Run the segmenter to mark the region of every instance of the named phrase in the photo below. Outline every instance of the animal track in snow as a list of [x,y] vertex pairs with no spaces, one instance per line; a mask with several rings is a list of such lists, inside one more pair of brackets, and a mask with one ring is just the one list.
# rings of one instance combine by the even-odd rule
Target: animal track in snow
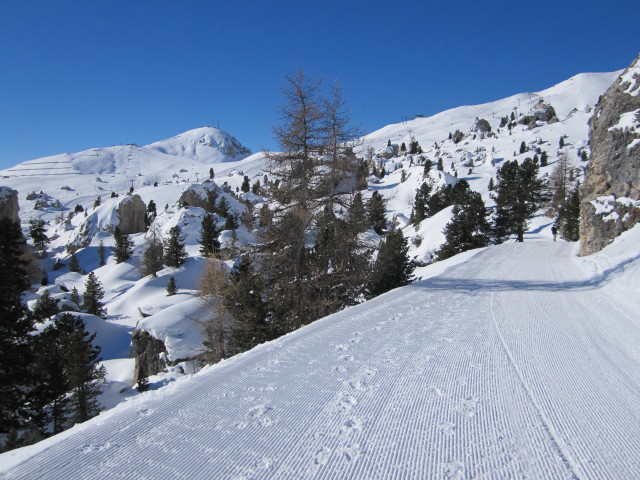
[[478,396],[472,395],[474,396],[469,396],[464,399],[456,410],[459,415],[465,418],[469,418],[475,415],[476,413],[477,404],[479,400]]
[[464,466],[461,462],[454,461],[445,463],[443,465],[443,471],[445,478],[449,479],[460,480],[464,478]]
[[337,352],[345,351],[349,349],[349,345],[345,344],[340,344],[335,347],[334,351]]

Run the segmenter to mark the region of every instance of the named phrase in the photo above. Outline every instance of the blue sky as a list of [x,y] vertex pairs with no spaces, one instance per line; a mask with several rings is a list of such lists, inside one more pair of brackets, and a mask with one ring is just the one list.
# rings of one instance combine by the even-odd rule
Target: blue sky
[[589,71],[611,71],[625,68],[640,51],[640,2],[561,1],[511,2],[341,1],[306,2],[286,0],[265,1],[143,0],[56,0],[3,0],[0,4],[0,169],[43,156],[125,143],[148,144],[203,125],[218,125],[254,151],[276,147],[271,133],[284,76],[298,69],[328,80],[339,79],[354,119],[366,133],[416,114],[430,115],[459,105],[489,102],[517,93],[544,89],[577,73]]

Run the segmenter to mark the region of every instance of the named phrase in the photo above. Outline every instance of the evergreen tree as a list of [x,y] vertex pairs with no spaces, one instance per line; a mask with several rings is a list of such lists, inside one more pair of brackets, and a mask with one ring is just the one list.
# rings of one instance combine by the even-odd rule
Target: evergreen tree
[[264,286],[261,278],[254,270],[252,260],[247,256],[243,255],[232,269],[229,276],[229,284],[224,291],[224,301],[227,308],[234,319],[233,328],[231,334],[232,353],[237,353],[248,350],[261,343],[270,340],[272,336],[267,318],[267,309],[262,297]]
[[100,410],[97,398],[101,392],[100,387],[96,382],[105,378],[105,368],[99,366],[101,348],[92,344],[96,334],[90,334],[86,331],[84,323],[80,317],[66,313],[62,313],[55,324],[60,333],[60,342],[63,347],[63,353],[64,365],[71,393],[70,402],[71,423],[78,423],[83,422],[97,415]]
[[520,147],[520,151],[519,149],[520,154],[524,154],[527,150],[526,142],[522,141]]
[[150,275],[155,278],[157,276],[157,272],[163,268],[164,252],[163,242],[159,231],[157,227],[151,228],[151,230],[147,247],[144,252],[142,262],[141,273],[143,276]]
[[230,212],[229,211],[230,207],[228,201],[224,198],[226,197],[221,197],[220,201],[217,208],[217,212],[220,216],[225,218],[229,216]]
[[50,432],[54,434],[61,432],[68,426],[67,418],[69,413],[69,400],[67,393],[71,390],[64,366],[64,346],[61,341],[59,330],[55,322],[48,326],[38,335],[30,336],[30,342],[34,356],[31,371],[34,381],[35,388],[30,392],[29,400],[33,421],[40,431],[45,436]]
[[33,316],[36,321],[40,322],[58,313],[59,309],[55,301],[51,296],[48,290],[45,290],[41,296],[38,299],[33,309]]
[[563,148],[565,144],[564,141],[564,136],[561,136],[559,140],[559,148]]
[[164,258],[164,264],[169,267],[174,268],[179,268],[185,263],[188,257],[185,247],[185,237],[182,235],[180,227],[176,225],[169,230],[169,238],[165,241]]
[[491,177],[488,185],[488,189],[489,191],[493,191],[495,187],[495,185],[493,177]]
[[430,159],[426,159],[424,165],[423,176],[426,177],[429,173],[433,165],[433,163]]
[[464,203],[454,205],[452,220],[446,225],[443,233],[445,234],[445,242],[437,253],[438,260],[442,260],[468,250],[483,247],[489,245],[490,241],[491,227],[487,218],[488,213],[480,194],[476,192],[471,192],[466,198]]
[[115,256],[116,263],[121,263],[129,259],[133,252],[133,243],[130,239],[129,234],[123,234],[117,226],[114,231],[115,249]]
[[541,153],[540,162],[540,166],[542,166],[543,167],[548,165],[548,155],[546,151],[544,151]]
[[251,192],[256,195],[260,195],[261,187],[260,180],[256,180],[251,187]]
[[551,195],[550,206],[554,212],[559,212],[562,206],[565,202],[573,185],[573,166],[567,154],[562,152],[558,155],[558,159],[555,164],[554,168],[549,177],[549,187],[551,191]]
[[407,149],[405,142],[402,142],[400,149],[400,150],[402,153],[406,153]]
[[77,305],[78,309],[81,305],[81,302],[79,294],[77,288],[74,286],[71,291],[70,296],[70,301],[71,301]]
[[103,303],[101,301],[104,296],[104,291],[100,282],[96,277],[94,272],[90,272],[85,283],[85,288],[83,306],[87,313],[104,318],[107,313]]
[[176,294],[177,292],[177,287],[174,276],[170,276],[168,280],[167,286],[166,288],[167,296],[171,296]]
[[70,272],[80,272],[81,268],[75,252],[71,254],[69,262],[69,268]]
[[220,233],[217,229],[215,220],[213,216],[207,213],[204,217],[201,224],[199,244],[200,242],[200,253],[204,256],[215,256],[219,253],[221,245],[218,238]]
[[386,229],[387,222],[385,214],[386,206],[383,197],[375,190],[367,203],[367,227],[372,229],[379,235],[383,235]]
[[42,219],[33,219],[29,221],[29,234],[33,241],[35,249],[41,255],[45,253],[46,247],[49,242],[49,239],[46,234],[45,223]]
[[391,229],[381,243],[377,257],[374,263],[368,287],[368,297],[372,298],[395,288],[410,284],[414,280],[413,273],[416,264],[408,257],[408,243],[401,230]]
[[147,221],[149,225],[156,217],[157,215],[157,207],[154,201],[152,199],[148,202],[146,213],[147,211]]
[[355,233],[358,234],[365,230],[366,220],[366,212],[363,201],[361,192],[356,192],[353,197],[348,209],[349,222],[352,226]]
[[28,415],[24,408],[26,401],[25,397],[30,381],[28,366],[30,364],[31,354],[27,341],[33,328],[33,320],[22,304],[21,295],[30,285],[26,270],[27,262],[22,259],[25,243],[19,223],[5,217],[0,220],[0,285],[2,285],[2,294],[0,300],[0,433],[8,433],[23,425]]
[[417,189],[414,201],[414,222],[417,226],[421,222],[428,217],[428,202],[431,194],[432,186],[428,182],[423,182],[419,188]]
[[101,198],[99,195],[94,201],[94,202],[93,206],[94,210],[101,205]]
[[529,220],[533,217],[544,201],[549,200],[546,181],[538,178],[539,166],[530,159],[526,159],[520,166],[517,161],[507,161],[497,172],[497,181],[493,197],[496,203],[495,222],[495,238],[499,241],[514,233],[520,243],[524,240],[524,233],[527,229]]
[[443,162],[442,158],[438,158],[437,166],[437,170],[440,171],[444,171]]
[[559,231],[563,239],[567,241],[579,241],[580,213],[580,206],[579,181],[576,185],[571,192],[569,192],[559,211],[559,214],[556,223],[559,227]]
[[99,259],[99,266],[103,267],[106,263],[106,253],[103,241],[104,240],[100,240],[98,249],[97,251]]
[[241,186],[241,191],[245,193],[247,193],[251,190],[249,177],[245,175],[244,178],[243,182]]
[[211,179],[211,181],[214,177],[214,172],[213,168],[210,168],[209,171],[209,179]]

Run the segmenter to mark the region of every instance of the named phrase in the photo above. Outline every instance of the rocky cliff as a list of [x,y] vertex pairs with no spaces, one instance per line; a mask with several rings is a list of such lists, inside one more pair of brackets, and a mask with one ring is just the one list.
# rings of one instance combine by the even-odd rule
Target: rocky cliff
[[18,192],[8,187],[0,186],[0,218],[9,218],[14,221],[19,221],[18,212],[19,212],[18,197]]
[[640,56],[638,56],[601,98],[590,121],[589,135],[591,148],[591,160],[587,170],[587,178],[581,190],[581,217],[580,238],[581,244],[580,255],[589,255],[602,249],[616,237],[640,221]]

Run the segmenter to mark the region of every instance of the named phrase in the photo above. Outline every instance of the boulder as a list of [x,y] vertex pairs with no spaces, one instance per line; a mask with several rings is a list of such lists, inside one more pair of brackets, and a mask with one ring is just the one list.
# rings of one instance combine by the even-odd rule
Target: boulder
[[14,221],[18,221],[19,223],[19,218],[18,214],[19,210],[18,197],[18,192],[8,187],[0,186],[0,218],[9,218]]
[[118,205],[117,212],[119,219],[118,227],[123,234],[131,234],[144,232],[146,228],[146,206],[139,195],[126,196]]

